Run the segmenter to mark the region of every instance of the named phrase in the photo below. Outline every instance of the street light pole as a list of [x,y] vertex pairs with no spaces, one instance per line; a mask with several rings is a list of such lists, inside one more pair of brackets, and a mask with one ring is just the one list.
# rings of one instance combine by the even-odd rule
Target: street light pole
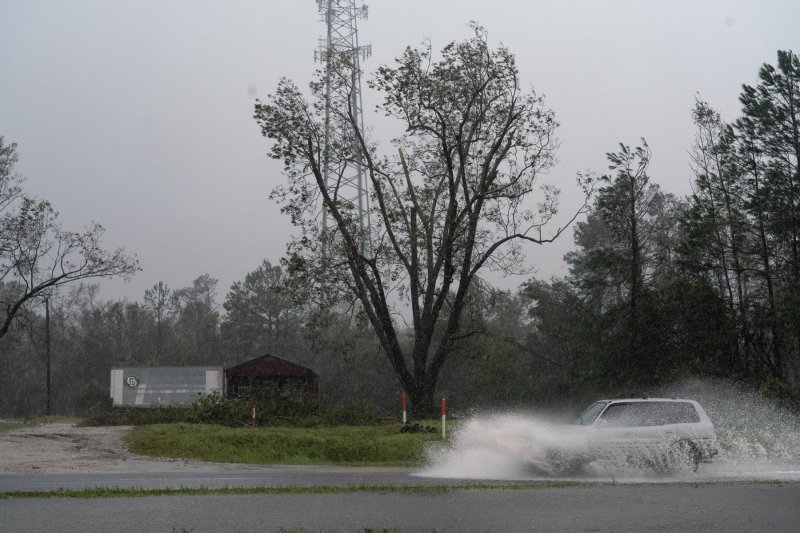
[[46,330],[45,336],[46,348],[46,413],[49,417],[51,413],[51,353],[50,330],[49,298],[45,298],[45,308]]

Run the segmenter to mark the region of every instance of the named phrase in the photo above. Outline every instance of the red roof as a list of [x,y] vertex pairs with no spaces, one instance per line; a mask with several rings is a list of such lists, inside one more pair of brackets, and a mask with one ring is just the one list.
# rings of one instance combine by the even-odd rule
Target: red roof
[[225,370],[226,375],[230,377],[237,376],[266,377],[297,376],[301,377],[310,376],[316,376],[316,373],[311,369],[271,355],[266,354]]

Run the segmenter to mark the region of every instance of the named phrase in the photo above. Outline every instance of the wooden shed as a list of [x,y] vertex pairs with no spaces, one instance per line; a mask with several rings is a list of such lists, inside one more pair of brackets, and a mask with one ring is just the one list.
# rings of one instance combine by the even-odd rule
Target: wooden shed
[[229,396],[235,398],[247,395],[248,389],[268,384],[276,385],[280,388],[291,387],[317,396],[319,378],[316,372],[311,369],[269,354],[265,354],[235,366],[225,369],[226,391]]

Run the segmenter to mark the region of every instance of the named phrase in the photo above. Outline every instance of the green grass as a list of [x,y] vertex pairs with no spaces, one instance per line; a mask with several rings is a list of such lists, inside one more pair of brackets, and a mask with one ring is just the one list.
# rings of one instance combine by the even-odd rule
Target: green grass
[[300,486],[278,487],[191,487],[150,489],[138,488],[100,487],[80,489],[62,489],[43,491],[0,491],[0,500],[19,498],[104,498],[127,497],[172,496],[271,494],[336,494],[366,492],[393,493],[439,493],[478,489],[487,490],[515,490],[597,486],[605,483],[534,481],[536,482],[511,482],[505,483],[489,482],[485,483],[475,482],[452,485],[361,485],[339,486]]
[[441,440],[439,434],[400,434],[400,424],[373,426],[348,426],[305,428],[283,427],[237,428],[214,425],[177,424],[159,424],[134,428],[125,438],[133,453],[161,457],[195,459],[205,461],[262,464],[287,464],[304,465],[315,464],[397,466],[415,466],[421,464],[424,442]]
[[[61,489],[41,491],[0,491],[0,500],[19,498],[103,498],[171,496],[234,495],[263,494],[334,494],[375,492],[380,493],[442,493],[472,490],[521,490],[575,488],[589,488],[603,486],[613,487],[620,485],[612,481],[532,481],[510,482],[468,482],[449,485],[361,485],[339,486],[294,486],[272,487],[190,487],[149,489],[141,488],[99,487],[80,489]],[[769,484],[779,486],[788,486],[792,484],[779,480],[762,481],[688,482],[667,482],[668,486],[681,486],[698,489],[713,486],[729,486]],[[625,483],[625,487],[653,487],[661,484],[655,483]]]

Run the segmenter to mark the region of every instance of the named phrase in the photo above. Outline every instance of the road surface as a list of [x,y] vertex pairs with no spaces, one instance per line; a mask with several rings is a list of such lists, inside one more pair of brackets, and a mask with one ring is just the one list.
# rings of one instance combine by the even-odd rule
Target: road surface
[[74,499],[66,498],[0,500],[0,531],[17,532],[51,531],[68,532],[113,531],[124,532],[161,531],[363,531],[367,529],[397,531],[705,531],[796,531],[800,520],[800,483],[719,483],[693,486],[684,484],[604,485],[507,490],[464,489],[442,492],[356,492],[337,494],[268,494],[221,496],[180,496],[129,498]]

